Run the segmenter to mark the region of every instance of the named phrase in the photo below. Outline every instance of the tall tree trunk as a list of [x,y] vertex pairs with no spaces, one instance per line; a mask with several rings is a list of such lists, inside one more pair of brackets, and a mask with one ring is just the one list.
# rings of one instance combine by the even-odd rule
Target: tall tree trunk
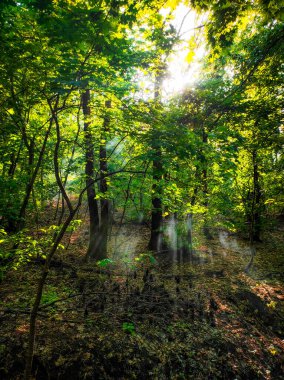
[[97,249],[99,245],[99,211],[98,204],[96,198],[95,184],[93,183],[94,177],[94,155],[93,140],[93,136],[90,125],[91,125],[90,118],[91,114],[90,109],[90,90],[86,89],[82,95],[82,104],[84,119],[85,148],[85,157],[86,161],[85,168],[87,195],[88,204],[89,212],[89,244],[88,249],[86,255],[86,259],[100,259],[97,256]]
[[[152,146],[153,158],[153,171],[152,200],[151,223],[151,234],[149,244],[148,246],[150,250],[157,251],[157,252],[161,249],[162,241],[162,224],[163,220],[162,213],[162,186],[163,174],[162,155],[162,151],[161,147],[159,143],[159,137],[157,133],[153,129],[153,142]],[[156,76],[155,87],[154,100],[158,103],[160,99],[161,95],[162,73]]]
[[[208,167],[207,169],[208,161],[206,156],[206,152],[202,152],[202,166],[203,164],[202,173],[202,188],[204,199],[203,203],[206,208],[207,209],[208,209],[208,202],[209,198],[208,187]],[[212,234],[211,236],[210,230],[208,226],[207,210],[206,211],[205,217],[204,219],[203,232],[206,238],[209,240],[213,239]],[[208,143],[208,135],[204,128],[203,127],[202,134],[202,141],[204,145],[204,149]]]
[[161,161],[161,149],[157,148],[155,152],[156,155],[153,161],[153,176],[152,195],[153,193],[152,201],[151,224],[151,233],[149,245],[149,249],[155,251],[159,251],[161,247],[162,241],[162,224],[163,220],[162,213],[161,184],[162,178],[162,169],[163,169]]
[[253,170],[253,199],[254,197],[253,203],[252,214],[253,226],[252,230],[253,238],[254,241],[261,241],[260,237],[261,229],[261,198],[262,198],[260,182],[259,181],[259,174],[257,158],[257,151],[253,150],[252,154]]
[[261,219],[262,203],[262,199],[261,188],[259,180],[259,172],[257,158],[257,152],[255,148],[252,152],[253,181],[252,189],[248,192],[246,200],[247,206],[247,221],[249,228],[249,239],[251,242],[256,241],[261,241],[260,237],[261,229]]
[[102,194],[100,200],[100,205],[101,215],[99,233],[99,243],[97,255],[99,259],[103,259],[107,257],[107,245],[109,228],[110,218],[110,203],[106,196],[103,195],[107,193],[108,188],[107,181],[105,176],[108,171],[107,153],[106,146],[109,130],[110,118],[108,114],[107,115],[107,110],[111,108],[111,101],[105,101],[106,114],[104,120],[103,127],[101,135],[99,163],[100,165],[100,175],[101,179],[99,183],[100,193]]
[[259,180],[259,174],[257,158],[257,153],[256,149],[253,149],[252,154],[253,176],[253,189],[252,193],[249,193],[248,198],[249,203],[250,201],[250,206],[248,218],[249,230],[249,237],[251,257],[249,262],[245,269],[245,272],[249,273],[249,271],[253,265],[254,259],[256,252],[255,241],[259,242],[261,241],[260,237],[261,229],[261,206],[262,208],[261,201],[262,199],[261,188]]

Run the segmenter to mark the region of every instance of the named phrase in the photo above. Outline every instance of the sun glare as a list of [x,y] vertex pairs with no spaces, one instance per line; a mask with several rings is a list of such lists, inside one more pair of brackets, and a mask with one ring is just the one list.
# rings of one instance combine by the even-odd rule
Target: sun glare
[[181,4],[176,10],[174,15],[173,24],[179,35],[181,41],[175,48],[173,52],[169,57],[167,75],[163,82],[163,96],[168,97],[175,93],[180,92],[186,87],[191,85],[198,80],[202,63],[202,59],[206,52],[203,30],[203,26],[206,21],[207,16],[205,15],[200,16],[193,10]]

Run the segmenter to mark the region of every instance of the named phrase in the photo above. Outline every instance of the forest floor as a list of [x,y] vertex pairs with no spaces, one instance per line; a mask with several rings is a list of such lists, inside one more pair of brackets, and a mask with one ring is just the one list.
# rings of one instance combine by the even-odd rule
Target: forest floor
[[[117,238],[110,243],[116,247],[117,256],[100,266],[94,263],[84,263],[87,237],[87,228],[84,222],[64,243],[68,248],[61,251],[53,261],[43,295],[38,318],[34,365],[34,375],[36,379],[247,379],[283,379],[284,339],[284,245],[283,232],[280,228],[266,233],[262,243],[257,243],[254,264],[248,275],[243,271],[250,259],[247,243],[224,231],[214,230],[214,240],[207,240],[202,236],[194,242],[195,249],[187,259],[179,259],[179,252],[162,253],[154,258],[145,250],[149,233],[147,227],[136,224],[126,223],[119,227],[114,224],[112,233]],[[28,332],[29,315],[42,265],[42,261],[32,260],[15,270],[10,269],[5,275],[0,286],[1,301],[0,306],[1,335],[0,340],[0,379],[22,379]]]

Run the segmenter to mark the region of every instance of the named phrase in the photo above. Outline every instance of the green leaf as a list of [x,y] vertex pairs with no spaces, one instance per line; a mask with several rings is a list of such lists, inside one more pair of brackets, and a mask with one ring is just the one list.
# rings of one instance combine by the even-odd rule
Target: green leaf
[[97,265],[100,267],[105,267],[113,263],[114,263],[114,261],[110,259],[106,258],[108,259],[102,259],[104,260],[97,261]]

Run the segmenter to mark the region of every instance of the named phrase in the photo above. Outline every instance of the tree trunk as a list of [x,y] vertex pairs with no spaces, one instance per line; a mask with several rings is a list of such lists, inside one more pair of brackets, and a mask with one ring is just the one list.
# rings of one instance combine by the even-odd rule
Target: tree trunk
[[[153,158],[153,171],[152,200],[151,223],[151,233],[150,240],[148,246],[149,249],[157,252],[161,250],[163,236],[162,235],[162,224],[163,220],[162,213],[162,186],[163,174],[162,155],[162,151],[161,147],[159,143],[159,137],[153,129],[153,142],[152,146]],[[161,87],[163,74],[163,70],[161,73],[156,75],[155,87],[154,100],[158,103],[161,97]]]
[[151,233],[149,245],[149,249],[155,251],[159,251],[161,247],[162,241],[162,223],[163,219],[162,214],[161,185],[162,177],[162,169],[163,169],[161,161],[161,149],[157,148],[155,150],[156,157],[153,161],[153,176],[152,195],[153,193],[152,201],[151,224]]
[[253,189],[252,193],[249,193],[247,200],[251,202],[250,207],[250,211],[248,216],[249,230],[249,236],[251,257],[249,262],[245,269],[245,271],[247,274],[253,265],[254,259],[256,254],[255,241],[259,242],[261,241],[260,237],[261,229],[261,207],[262,207],[261,203],[262,199],[261,188],[259,181],[259,173],[257,159],[257,152],[255,148],[252,152],[253,176]]
[[[109,228],[110,218],[110,204],[108,199],[102,195],[100,202],[101,215],[99,233],[99,243],[97,255],[98,259],[103,259],[107,257],[107,245]],[[100,150],[100,155],[99,159],[100,167],[100,177],[102,178],[99,183],[100,193],[105,194],[107,193],[108,187],[106,177],[104,177],[108,171],[107,154],[106,145],[109,129],[110,118],[108,114],[106,114],[104,119],[103,128],[101,135]],[[111,101],[106,101],[105,104],[106,110],[111,108]]]
[[36,165],[36,166],[33,171],[32,168],[34,158],[33,145],[31,146],[31,150],[29,153],[29,165],[30,175],[31,173],[30,179],[26,187],[26,193],[19,212],[16,230],[19,231],[23,228],[24,228],[25,222],[25,217],[26,211],[30,198],[36,178],[42,163],[44,154],[45,152],[46,146],[50,133],[53,121],[52,118],[49,123],[49,126],[45,134],[44,140],[42,145]]
[[93,139],[93,135],[90,126],[90,105],[89,107],[90,99],[90,90],[86,89],[82,95],[82,104],[84,119],[85,147],[85,157],[86,161],[85,168],[87,195],[88,204],[89,212],[89,244],[88,249],[86,255],[86,259],[98,259],[97,254],[97,249],[99,245],[99,213],[98,204],[96,199],[95,184],[93,183],[94,177],[94,158]]
[[[207,162],[206,152],[202,152],[202,162],[203,166],[202,173],[202,184],[203,190],[202,188],[204,199],[204,203],[203,201],[204,206],[208,209],[208,201],[209,197],[208,190],[208,171],[207,167],[208,161]],[[213,239],[209,228],[208,225],[207,210],[206,211],[204,221],[203,230],[204,236],[205,234],[206,239],[211,240]],[[202,141],[205,147],[208,143],[208,135],[204,128],[203,127],[202,134]]]
[[259,180],[259,173],[257,159],[257,151],[253,150],[252,158],[253,162],[253,199],[254,197],[252,214],[253,224],[252,232],[253,234],[253,240],[256,241],[261,241],[260,237],[261,229],[261,199],[262,197],[261,192],[261,188]]
[[[8,190],[10,196],[6,197],[7,201],[6,205],[5,206],[6,210],[10,210],[9,211],[3,218],[0,222],[1,225],[6,225],[7,227],[6,228],[8,232],[15,232],[17,228],[16,229],[17,219],[17,211],[15,208],[14,203],[15,199],[12,195],[12,198],[11,196],[13,193],[13,188],[9,187]],[[16,156],[14,152],[11,155],[11,163],[8,169],[8,174],[9,180],[13,180],[16,169],[19,159],[22,148],[23,143],[22,139],[18,150]],[[3,165],[3,177],[5,176],[6,170],[5,165]],[[12,210],[16,210],[13,213]]]
[[16,156],[15,156],[14,152],[11,156],[11,163],[8,171],[8,175],[11,180],[14,176],[17,165],[20,155],[22,147],[22,139],[18,150]]
[[50,263],[67,229],[74,217],[77,207],[74,211],[70,213],[63,225],[54,242],[45,262],[42,274],[38,282],[37,292],[35,298],[32,308],[30,319],[30,324],[28,342],[28,346],[26,358],[25,376],[25,380],[31,380],[32,365],[34,349],[35,340],[36,332],[36,323],[38,311],[42,296],[43,290],[45,283],[49,270]]

